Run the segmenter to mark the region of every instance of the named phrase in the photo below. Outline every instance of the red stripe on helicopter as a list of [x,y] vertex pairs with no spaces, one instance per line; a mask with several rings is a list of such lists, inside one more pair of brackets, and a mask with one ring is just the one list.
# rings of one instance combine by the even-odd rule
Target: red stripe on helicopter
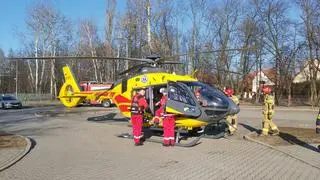
[[128,108],[130,107],[127,105],[120,105],[119,108],[121,112],[130,112],[130,110]]
[[93,94],[95,92],[91,92],[81,91],[82,92],[77,92],[75,93],[84,94]]
[[131,103],[131,101],[125,97],[120,95],[119,95],[115,97],[115,101],[119,104],[120,103]]

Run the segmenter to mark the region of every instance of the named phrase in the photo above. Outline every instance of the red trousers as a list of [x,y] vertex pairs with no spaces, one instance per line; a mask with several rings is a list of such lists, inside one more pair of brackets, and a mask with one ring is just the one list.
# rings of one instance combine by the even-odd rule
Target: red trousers
[[168,116],[164,118],[163,123],[163,127],[164,135],[163,133],[164,139],[164,144],[167,145],[171,145],[169,144],[174,145],[175,143],[175,137],[174,139],[175,133],[174,131],[175,127],[175,117],[173,116]]
[[131,118],[133,131],[134,141],[135,143],[139,143],[142,136],[142,130],[143,120],[143,116],[141,115],[132,115]]

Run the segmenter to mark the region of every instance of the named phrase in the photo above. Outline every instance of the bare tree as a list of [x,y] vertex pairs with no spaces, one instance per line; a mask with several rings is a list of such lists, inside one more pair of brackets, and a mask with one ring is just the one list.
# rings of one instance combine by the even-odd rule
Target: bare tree
[[[5,56],[3,51],[0,47],[0,86],[1,88],[2,86],[2,80],[4,73],[5,62],[4,59]],[[0,90],[0,93],[1,91],[2,87]]]
[[306,41],[308,52],[308,56],[309,68],[311,84],[310,92],[311,94],[310,99],[313,105],[315,105],[319,98],[317,85],[316,83],[319,69],[319,65],[320,41],[320,1],[318,0],[299,0],[297,3],[302,11],[301,19],[302,19],[304,26],[303,30]]
[[158,53],[162,56],[169,56],[173,55],[174,51],[174,31],[176,30],[173,25],[174,12],[173,9],[174,7],[172,1],[168,1],[167,0],[163,1],[159,1],[161,2],[155,5],[158,5],[156,7],[157,11],[153,12],[154,15],[152,21],[153,19],[154,24],[153,29],[153,37],[154,35],[153,44],[153,50]]
[[[141,57],[145,56],[150,53],[149,52],[149,48],[147,38],[147,19],[148,21],[146,10],[147,5],[147,1],[140,1],[128,0],[127,3],[127,9],[124,16],[122,20],[123,22],[122,26],[123,30],[122,37],[127,40],[126,45],[126,50],[128,57]],[[128,62],[128,67],[130,67],[137,64],[137,62]]]
[[[97,27],[95,23],[91,20],[82,20],[80,23],[79,33],[80,37],[80,45],[79,43],[80,53],[83,54],[89,54],[93,57],[97,56],[96,48],[98,47],[98,40],[99,40],[97,32]],[[93,58],[92,63],[94,70],[94,77],[97,82],[99,80],[98,73],[98,62],[95,58],[94,60]],[[102,81],[101,78],[103,77],[100,77],[100,81]]]
[[190,11],[189,19],[190,17],[192,24],[191,30],[191,34],[189,46],[189,52],[195,53],[192,56],[191,61],[191,65],[193,70],[199,68],[200,60],[197,52],[200,51],[201,45],[201,33],[203,26],[204,19],[206,16],[207,11],[206,10],[208,5],[207,1],[203,0],[198,0],[200,1],[194,0],[189,0],[187,4],[187,9],[189,9]]
[[[114,56],[113,53],[113,48],[112,46],[114,38],[114,22],[115,16],[116,0],[107,0],[106,17],[105,38],[106,36],[105,47],[105,55],[110,56]],[[113,62],[102,62],[103,69],[99,71],[100,73],[100,76],[104,76],[101,73],[107,74],[111,74],[110,75],[109,77],[105,77],[105,79],[111,79],[115,80],[116,78],[117,68],[118,70],[117,64],[115,60],[111,61]],[[108,69],[109,73],[108,72],[104,72],[104,69]]]
[[[241,2],[233,0],[228,0],[223,2],[223,4],[216,5],[212,10],[211,8],[210,18],[212,31],[212,42],[213,46],[217,49],[221,50],[215,63],[218,70],[217,75],[218,84],[222,87],[229,86],[234,87],[233,76],[223,70],[231,70],[232,64],[232,53],[227,51],[226,50],[234,45],[236,40],[235,33],[237,29],[237,23],[240,16],[240,12]],[[229,80],[229,83],[226,81]]]
[[283,75],[282,70],[280,70],[282,61],[284,60],[283,48],[284,48],[287,42],[287,39],[290,34],[289,32],[290,23],[289,19],[285,16],[287,12],[288,7],[285,1],[278,0],[274,1],[270,0],[264,1],[257,0],[253,0],[253,4],[254,4],[259,15],[261,21],[262,21],[265,28],[265,34],[264,42],[266,50],[274,57],[274,63],[276,71],[275,78],[275,100],[276,104],[279,104],[279,100],[281,96],[281,87],[282,85],[280,80]]
[[[250,15],[246,17],[240,25],[238,34],[239,36],[239,40],[242,45],[241,47],[245,49],[252,48],[259,48],[259,46],[256,46],[258,42],[260,34],[260,29],[256,18],[256,14],[250,14]],[[248,92],[250,89],[247,88],[248,84],[245,83],[248,75],[255,67],[255,65],[259,65],[259,62],[257,62],[257,58],[260,54],[256,54],[260,51],[253,52],[255,51],[242,51],[241,54],[240,59],[239,70],[243,75],[241,81],[239,78],[238,82],[239,86],[238,87],[238,91],[241,95],[244,91]],[[244,83],[239,83],[242,82]]]
[[[50,3],[39,2],[34,4],[27,9],[27,15],[26,22],[29,32],[21,33],[21,38],[23,39],[27,55],[36,57],[41,56],[56,56],[60,45],[61,45],[71,38],[70,37],[71,32],[70,28],[70,24],[64,16]],[[49,85],[51,96],[54,97],[57,95],[57,86],[55,77],[55,62],[53,59],[50,63],[37,59],[33,62],[27,61],[29,72],[29,77],[34,90],[37,93],[41,93]],[[45,73],[48,67],[50,67],[50,73]],[[45,82],[51,82],[49,84]]]

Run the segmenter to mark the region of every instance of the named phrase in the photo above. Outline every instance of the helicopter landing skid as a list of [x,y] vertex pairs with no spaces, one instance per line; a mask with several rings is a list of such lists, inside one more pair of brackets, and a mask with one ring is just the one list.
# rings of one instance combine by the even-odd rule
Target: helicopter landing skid
[[[177,131],[175,146],[182,147],[192,147],[197,145],[201,143],[199,142],[202,136],[197,137],[193,137],[192,136],[192,140],[188,141],[186,140],[191,138],[191,137],[183,136],[178,132]],[[150,133],[145,133],[144,138],[143,136],[144,141],[156,143],[162,144],[163,142],[162,140],[152,139]],[[118,137],[132,139],[133,139],[133,135],[129,133],[123,133],[116,136]],[[182,142],[185,141],[187,142]]]

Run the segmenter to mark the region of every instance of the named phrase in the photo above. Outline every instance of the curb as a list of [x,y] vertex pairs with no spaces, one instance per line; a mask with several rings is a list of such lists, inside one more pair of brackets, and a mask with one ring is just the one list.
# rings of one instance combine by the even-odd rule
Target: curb
[[0,164],[0,172],[10,167],[20,160],[29,152],[30,152],[30,151],[32,147],[32,143],[30,138],[28,137],[21,136],[19,135],[15,135],[17,136],[25,139],[27,143],[26,148],[25,146],[24,150],[19,153],[14,157],[7,159],[9,160],[4,161],[4,163]]
[[[289,108],[291,107],[287,108],[289,107],[284,108],[278,107],[279,108],[275,107],[276,110],[279,111],[309,111],[316,112],[320,111],[318,109],[306,108],[295,108],[297,107]],[[239,108],[241,109],[256,110],[261,110],[262,108],[262,106],[258,107],[254,106],[243,106]]]
[[248,133],[249,134],[243,136],[244,139],[267,147],[271,149],[275,150],[284,154],[288,156],[298,160],[302,162],[311,166],[320,170],[320,167],[310,163],[307,161],[306,161],[299,157],[292,154],[290,154],[286,152],[268,144],[251,138],[250,135],[256,134],[256,132],[252,132]]
[[51,111],[53,110],[38,112],[34,113],[34,116],[37,117],[64,117],[71,114],[79,114],[77,115],[84,113],[91,113],[108,112],[112,112],[117,109],[113,108],[109,108],[107,109],[100,109],[85,111],[62,111],[64,110],[60,111],[59,110],[57,111]]

